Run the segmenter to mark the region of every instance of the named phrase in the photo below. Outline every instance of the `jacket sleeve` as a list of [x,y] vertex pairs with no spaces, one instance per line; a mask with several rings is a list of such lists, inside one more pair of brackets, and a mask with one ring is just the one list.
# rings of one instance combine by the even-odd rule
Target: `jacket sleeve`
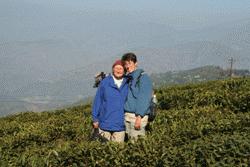
[[92,121],[95,122],[99,122],[99,116],[102,104],[103,99],[102,96],[103,92],[102,94],[103,90],[102,85],[100,85],[97,90],[94,100],[92,107]]
[[142,116],[142,117],[146,115],[148,111],[150,104],[150,103],[152,96],[152,88],[153,88],[151,79],[150,78],[147,74],[143,74],[145,75],[141,76],[139,83],[139,90],[138,95],[136,101],[136,109],[135,114],[138,115]]

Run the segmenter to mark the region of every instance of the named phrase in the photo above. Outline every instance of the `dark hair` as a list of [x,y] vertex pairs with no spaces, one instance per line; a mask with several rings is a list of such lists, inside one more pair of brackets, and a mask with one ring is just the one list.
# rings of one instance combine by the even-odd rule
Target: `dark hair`
[[122,57],[122,59],[121,57],[122,62],[129,61],[131,61],[135,63],[137,62],[137,58],[135,54],[131,52],[127,53],[125,53]]

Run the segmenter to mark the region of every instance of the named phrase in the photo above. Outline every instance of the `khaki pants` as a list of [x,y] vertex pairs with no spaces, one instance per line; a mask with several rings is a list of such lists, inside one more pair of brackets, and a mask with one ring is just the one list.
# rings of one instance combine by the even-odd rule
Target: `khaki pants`
[[134,113],[130,113],[126,112],[125,115],[125,119],[126,133],[129,135],[127,136],[133,140],[137,140],[139,136],[140,136],[144,137],[146,132],[145,128],[148,122],[148,117],[147,115],[142,118],[141,121],[141,126],[140,130],[137,130],[134,128],[135,124],[136,117]]
[[99,128],[99,132],[101,136],[102,136],[108,140],[111,141],[120,142],[124,142],[125,135],[125,131],[115,132],[106,131]]

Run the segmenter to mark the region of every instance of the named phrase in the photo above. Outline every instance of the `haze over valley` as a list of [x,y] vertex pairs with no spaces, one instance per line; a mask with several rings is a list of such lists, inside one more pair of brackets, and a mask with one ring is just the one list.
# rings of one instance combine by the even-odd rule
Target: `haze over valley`
[[94,95],[96,89],[92,88],[95,74],[99,71],[110,72],[112,63],[126,52],[135,52],[138,56],[139,66],[145,69],[149,74],[185,70],[208,65],[220,66],[225,69],[229,68],[229,57],[234,59],[234,68],[250,70],[250,2],[245,0],[237,1],[229,0],[226,5],[221,2],[206,0],[202,2],[193,0],[188,3],[184,1],[174,2],[161,0],[144,2],[142,0],[136,1],[119,2],[112,0],[108,0],[104,2],[75,0],[71,1],[62,1],[56,0],[52,2],[47,0],[41,2],[37,0],[26,0],[22,1],[14,0],[10,2],[5,0],[0,2],[0,106],[1,115],[5,115],[19,111],[33,110],[38,111],[69,105],[80,100]]

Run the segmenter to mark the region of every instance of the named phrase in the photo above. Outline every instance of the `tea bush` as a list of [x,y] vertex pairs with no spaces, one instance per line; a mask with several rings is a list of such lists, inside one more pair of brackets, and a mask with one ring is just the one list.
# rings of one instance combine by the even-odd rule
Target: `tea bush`
[[248,112],[250,109],[250,78],[245,78],[243,79],[235,79],[215,81],[211,81],[204,83],[191,85],[191,84],[184,86],[177,86],[161,88],[156,91],[158,95],[160,108],[163,109],[179,108],[180,109],[189,108],[191,109],[197,107],[211,106],[215,108],[222,109],[229,109],[235,112]]
[[157,90],[158,97],[160,105],[160,110],[154,122],[150,123],[146,138],[141,138],[136,142],[129,141],[125,143],[121,144],[109,142],[103,143],[96,141],[90,141],[89,136],[91,132],[91,105],[78,106],[57,111],[36,113],[34,112],[28,112],[6,117],[0,119],[0,166],[38,166],[36,167],[48,166],[159,166],[250,166],[250,122],[249,101],[250,79],[237,79],[233,80],[216,81],[200,84],[181,86],[176,86],[168,88],[161,88]]

